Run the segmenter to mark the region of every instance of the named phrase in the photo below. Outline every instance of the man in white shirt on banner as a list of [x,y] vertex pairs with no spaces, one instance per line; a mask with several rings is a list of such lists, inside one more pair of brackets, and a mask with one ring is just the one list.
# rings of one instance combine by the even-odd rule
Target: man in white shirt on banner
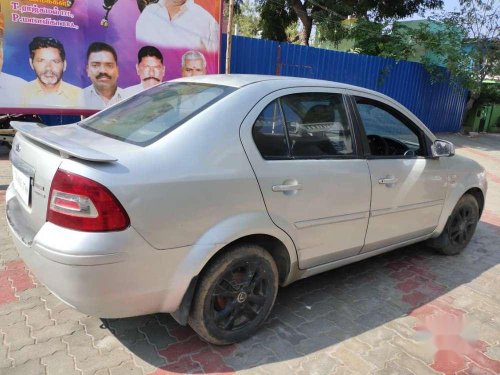
[[139,17],[136,24],[136,39],[159,47],[165,47],[173,49],[191,49],[209,52],[216,52],[219,48],[219,25],[211,14],[192,0],[159,0],[158,3],[152,3],[146,6]]
[[136,70],[141,82],[138,84],[127,88],[123,90],[124,96],[129,97],[134,95],[144,90],[157,85],[162,82],[165,72],[165,68],[163,60],[163,56],[157,48],[152,46],[143,46],[138,53],[138,62],[136,65]]
[[3,49],[4,27],[3,18],[0,12],[0,107],[20,107],[20,94],[22,87],[26,85],[26,81],[18,77],[2,72],[3,64]]
[[94,42],[89,47],[87,51],[87,75],[93,83],[83,90],[85,107],[89,109],[102,109],[112,105],[120,101],[125,98],[122,89],[118,87],[117,82],[119,74],[118,61],[116,52],[111,45],[101,42]]

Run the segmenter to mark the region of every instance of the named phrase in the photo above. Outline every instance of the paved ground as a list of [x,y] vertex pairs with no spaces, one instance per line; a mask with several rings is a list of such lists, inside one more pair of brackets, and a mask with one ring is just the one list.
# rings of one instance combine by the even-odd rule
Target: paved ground
[[[252,339],[238,345],[219,348],[202,343],[189,328],[180,327],[169,315],[162,314],[115,320],[104,320],[84,315],[62,304],[26,270],[8,235],[4,215],[0,219],[0,374],[60,374],[159,374],[182,373],[321,374],[500,374],[500,191],[500,136],[482,135],[476,138],[444,135],[458,146],[458,153],[477,159],[487,168],[490,188],[485,211],[473,241],[462,255],[455,257],[441,257],[419,244],[298,282],[280,290],[277,303],[268,322]],[[5,153],[0,150],[0,211],[4,210],[4,190],[10,179],[10,166]]]

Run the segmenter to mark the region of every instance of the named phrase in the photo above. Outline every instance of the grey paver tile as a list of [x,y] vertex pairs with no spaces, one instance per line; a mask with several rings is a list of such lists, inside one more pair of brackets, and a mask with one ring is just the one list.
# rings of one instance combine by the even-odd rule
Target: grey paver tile
[[20,322],[11,325],[7,327],[2,328],[2,332],[4,333],[4,344],[8,347],[10,351],[14,351],[18,350],[27,345],[35,344],[35,339],[31,336],[30,329],[24,322]]
[[143,339],[143,340],[136,341],[133,345],[129,346],[128,348],[133,355],[133,360],[136,365],[144,370],[145,373],[149,373],[153,371],[156,367],[161,367],[166,365],[167,363],[164,357],[160,356],[154,345],[150,344],[147,340]]
[[69,335],[62,337],[62,341],[67,345],[69,355],[74,356],[76,361],[82,361],[87,359],[87,358],[99,355],[98,349],[94,347],[93,343],[92,338],[83,331],[77,331]]
[[407,354],[402,352],[403,353],[399,353],[397,363],[402,367],[409,370],[414,373],[418,375],[435,375],[440,374],[435,371],[422,361]]
[[66,345],[62,342],[60,338],[54,338],[42,343],[36,343],[31,345],[27,345],[16,351],[10,349],[9,357],[13,359],[15,366],[17,366],[31,360],[35,359],[39,359],[43,357],[51,355],[56,352],[66,349]]
[[19,365],[15,367],[7,368],[2,369],[2,375],[46,375],[45,367],[40,363],[40,358],[35,360],[31,360],[23,364]]
[[143,370],[135,365],[133,361],[129,361],[121,364],[120,366],[111,368],[110,367],[109,371],[111,375],[142,375],[144,374]]
[[54,375],[78,375],[82,373],[75,368],[75,363],[73,358],[67,354],[65,350],[59,351],[51,355],[42,358],[41,362],[46,368],[47,374]]
[[76,368],[80,370],[84,373],[89,373],[94,372],[100,370],[108,370],[109,368],[118,366],[123,362],[131,360],[131,356],[128,352],[121,348],[118,348],[104,354],[99,354],[95,356],[86,358],[85,360],[79,360],[75,357],[75,362]]
[[39,297],[33,297],[22,301],[18,301],[0,305],[0,321],[2,318],[2,316],[9,314],[15,311],[22,311],[34,308],[34,307],[43,305],[43,301],[41,301]]
[[342,362],[338,359],[330,357],[326,353],[322,352],[317,352],[304,357],[301,360],[301,369],[295,372],[299,375],[324,375],[333,373],[337,369],[342,366]]
[[32,330],[31,336],[35,338],[37,343],[45,342],[50,339],[55,337],[59,337],[71,334],[79,330],[83,330],[83,327],[77,322],[69,322],[55,325],[46,326],[38,330]]

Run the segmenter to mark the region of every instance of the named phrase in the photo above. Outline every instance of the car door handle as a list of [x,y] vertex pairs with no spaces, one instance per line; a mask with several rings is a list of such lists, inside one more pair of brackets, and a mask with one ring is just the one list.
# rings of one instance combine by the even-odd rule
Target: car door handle
[[394,177],[388,176],[384,178],[381,178],[378,180],[379,184],[394,184],[398,182],[398,178]]
[[283,185],[276,185],[272,186],[272,191],[275,192],[288,192],[293,191],[302,190],[302,184],[285,184]]

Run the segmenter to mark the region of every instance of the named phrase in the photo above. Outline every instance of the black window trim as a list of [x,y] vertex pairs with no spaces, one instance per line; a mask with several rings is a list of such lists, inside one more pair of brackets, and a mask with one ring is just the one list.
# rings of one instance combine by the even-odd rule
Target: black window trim
[[[359,143],[362,138],[361,138],[358,127],[352,116],[352,110],[349,105],[350,101],[349,96],[344,93],[338,92],[309,91],[307,92],[299,92],[282,95],[274,99],[267,103],[264,109],[273,102],[277,102],[280,110],[281,122],[282,120],[287,146],[287,150],[288,156],[263,156],[253,136],[253,128],[255,125],[255,121],[252,126],[252,139],[262,159],[268,161],[304,160],[345,160],[364,159],[365,157]],[[322,94],[341,95],[343,104],[347,119],[348,125],[351,135],[353,151],[352,155],[336,155],[314,156],[303,156],[297,157],[293,156],[290,144],[290,140],[283,109],[281,99],[286,96],[298,94],[304,94],[302,93],[311,94]]]
[[[349,95],[351,106],[358,130],[360,134],[363,150],[364,158],[371,160],[376,159],[402,159],[406,160],[411,159],[433,159],[430,147],[430,140],[423,130],[404,114],[400,112],[400,110],[388,104],[373,98],[359,95],[363,93],[357,93],[359,94]],[[408,127],[416,132],[419,139],[425,150],[426,155],[422,156],[417,156],[391,155],[387,156],[373,155],[371,154],[365,129],[359,111],[358,111],[356,99],[358,97],[372,103],[376,104],[376,106],[388,112],[399,120]]]

